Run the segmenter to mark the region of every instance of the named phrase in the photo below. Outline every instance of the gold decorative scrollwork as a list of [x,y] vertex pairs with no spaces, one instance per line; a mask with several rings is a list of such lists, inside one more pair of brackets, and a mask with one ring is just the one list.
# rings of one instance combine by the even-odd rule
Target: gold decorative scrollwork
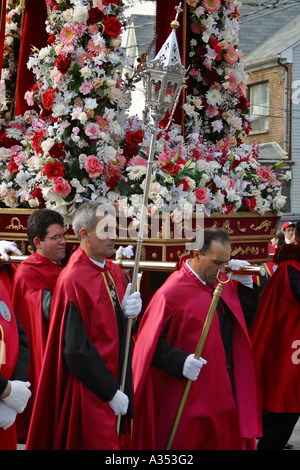
[[246,232],[247,229],[245,228],[241,228],[241,225],[239,219],[237,222],[237,227],[239,231],[243,233]]
[[259,251],[259,248],[257,247],[253,247],[247,246],[246,249],[244,249],[241,247],[240,247],[233,249],[231,255],[234,256],[238,254],[245,255],[246,255],[249,253],[251,253],[253,255],[258,255]]
[[21,230],[21,229],[26,230],[26,226],[25,228],[21,223],[20,219],[17,217],[12,217],[10,225],[6,227],[6,229]]
[[264,220],[260,225],[256,226],[253,224],[250,225],[250,228],[255,231],[263,229],[265,229],[265,232],[267,232],[271,224],[271,221],[267,220]]
[[229,220],[226,220],[223,225],[223,229],[224,229],[230,233],[228,234],[233,234],[234,232],[232,229],[231,231],[230,224]]

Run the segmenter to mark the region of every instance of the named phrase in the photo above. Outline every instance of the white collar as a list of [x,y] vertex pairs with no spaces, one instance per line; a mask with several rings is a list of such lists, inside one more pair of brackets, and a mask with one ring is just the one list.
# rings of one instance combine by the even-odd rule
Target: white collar
[[187,265],[189,270],[205,285],[206,285],[206,281],[205,283],[200,277],[191,267],[189,263],[189,259],[186,260],[186,265]]
[[105,260],[104,263],[101,263],[97,261],[92,259],[93,258],[89,258],[94,264],[104,269],[106,264]]

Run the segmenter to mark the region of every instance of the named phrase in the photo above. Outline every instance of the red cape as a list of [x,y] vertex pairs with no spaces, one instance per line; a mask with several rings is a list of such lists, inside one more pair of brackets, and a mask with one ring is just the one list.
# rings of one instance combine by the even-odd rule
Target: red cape
[[261,295],[254,323],[249,331],[254,351],[254,355],[262,398],[262,409],[271,412],[287,412],[300,413],[300,403],[299,398],[300,394],[299,367],[298,361],[293,361],[293,355],[296,351],[293,347],[293,343],[300,340],[300,306],[294,298],[289,285],[287,267],[292,266],[300,272],[300,262],[290,260],[280,262],[277,269],[265,287]]
[[[18,356],[19,340],[16,322],[10,298],[4,283],[0,279],[0,372],[1,376],[9,380],[11,377],[14,371]],[[6,430],[6,431],[0,428],[0,450],[16,450],[16,443],[17,445],[15,424]]]
[[[57,281],[52,301],[50,326],[44,361],[30,425],[26,447],[31,450],[104,449],[119,449],[119,440],[117,434],[116,417],[110,407],[93,393],[88,390],[76,377],[71,374],[63,358],[62,343],[65,315],[72,300],[81,316],[88,336],[98,350],[116,380],[118,376],[119,364],[118,329],[115,313],[106,283],[104,270],[100,268],[90,261],[80,246],[70,259]],[[107,261],[107,267],[116,285],[118,297],[122,301],[126,287],[125,278],[120,268],[114,263]]]
[[43,292],[47,290],[52,293],[58,276],[61,271],[61,266],[50,261],[37,253],[33,253],[25,260],[20,265],[16,272],[13,280],[11,296],[15,313],[22,325],[27,335],[30,352],[30,356],[28,380],[31,384],[32,397],[25,411],[17,418],[18,428],[18,438],[23,439],[26,437],[40,373],[45,349],[48,325],[43,320],[42,306]]
[[[173,273],[153,298],[142,319],[133,355],[133,367],[135,416],[133,424],[133,437],[129,447],[133,449],[165,449],[172,425],[185,386],[186,380],[180,381],[163,372],[151,365],[152,359],[158,338],[168,320],[172,316],[171,326],[168,335],[168,340],[173,346],[190,353],[195,352],[211,301],[211,295],[208,288],[183,264],[180,270]],[[222,298],[235,315],[233,338],[234,377],[237,403],[237,410],[233,399],[232,390],[228,374],[217,314],[214,315],[202,355],[208,362],[201,370],[199,378],[192,384],[173,443],[173,449],[242,449],[244,439],[252,439],[261,434],[254,365],[252,351],[243,314],[233,283],[231,281],[223,287]]]

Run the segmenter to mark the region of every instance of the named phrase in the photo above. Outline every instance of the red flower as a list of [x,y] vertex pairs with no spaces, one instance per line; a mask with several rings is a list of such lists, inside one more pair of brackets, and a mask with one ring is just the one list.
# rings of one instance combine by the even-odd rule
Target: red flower
[[248,211],[253,211],[255,209],[256,205],[256,198],[251,198],[253,199],[247,199],[246,202],[246,209],[250,210]]
[[113,17],[109,17],[108,19],[104,21],[103,26],[104,24],[104,34],[105,34],[113,38],[117,38],[121,33],[122,24],[117,18]]
[[44,204],[43,194],[42,193],[42,189],[36,186],[35,186],[33,191],[31,192],[31,196],[38,199],[40,205]]
[[206,72],[204,74],[204,78],[207,84],[213,85],[218,79],[218,74],[216,70],[214,69],[210,70],[206,70]]
[[65,158],[66,155],[64,149],[63,150],[63,145],[60,143],[55,143],[51,148],[49,151],[50,156],[53,158],[61,158],[59,157]]
[[65,170],[64,166],[61,162],[57,161],[55,162],[50,162],[45,164],[43,168],[43,171],[46,176],[50,179],[55,179],[64,175]]
[[32,140],[32,145],[34,150],[38,153],[42,153],[42,150],[40,146],[43,140],[43,135],[44,137],[45,130],[41,130],[41,131],[36,132]]
[[63,74],[65,74],[68,70],[71,63],[71,59],[63,56],[64,55],[58,55],[56,61],[55,59],[54,64],[59,71]]
[[50,34],[47,40],[48,44],[53,44],[55,40],[55,36],[54,34]]
[[16,164],[14,159],[14,155],[12,155],[11,158],[10,162],[9,162],[7,167],[8,171],[9,171],[14,174],[18,173],[19,171],[18,165]]
[[45,91],[42,95],[42,99],[43,105],[47,110],[51,110],[52,106],[53,106],[54,98],[56,91],[57,90],[52,88]]
[[143,131],[140,129],[136,131],[127,131],[125,138],[126,142],[131,146],[135,146],[142,142],[143,140]]
[[91,8],[88,13],[89,17],[87,21],[88,24],[91,25],[102,21],[104,17],[104,14],[99,8],[95,7],[93,8]]
[[118,5],[120,2],[120,0],[102,0],[102,3],[107,6],[111,4],[116,5]]

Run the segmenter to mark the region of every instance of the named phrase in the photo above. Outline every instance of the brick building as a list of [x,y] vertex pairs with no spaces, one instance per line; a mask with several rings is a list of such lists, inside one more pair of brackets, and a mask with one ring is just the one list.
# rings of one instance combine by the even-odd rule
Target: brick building
[[285,185],[284,192],[287,197],[286,209],[287,213],[284,219],[293,218],[297,221],[300,217],[300,73],[300,5],[296,5],[291,9],[274,11],[267,16],[259,15],[252,23],[252,28],[249,28],[249,24],[243,23],[243,14],[241,15],[240,40],[240,45],[245,57],[245,70],[248,75],[248,89],[251,112],[254,118],[253,125],[253,130],[245,140],[249,144],[254,141],[259,142],[261,150],[260,157],[262,161],[269,162],[285,159],[286,163],[285,171],[291,176],[290,182]]

